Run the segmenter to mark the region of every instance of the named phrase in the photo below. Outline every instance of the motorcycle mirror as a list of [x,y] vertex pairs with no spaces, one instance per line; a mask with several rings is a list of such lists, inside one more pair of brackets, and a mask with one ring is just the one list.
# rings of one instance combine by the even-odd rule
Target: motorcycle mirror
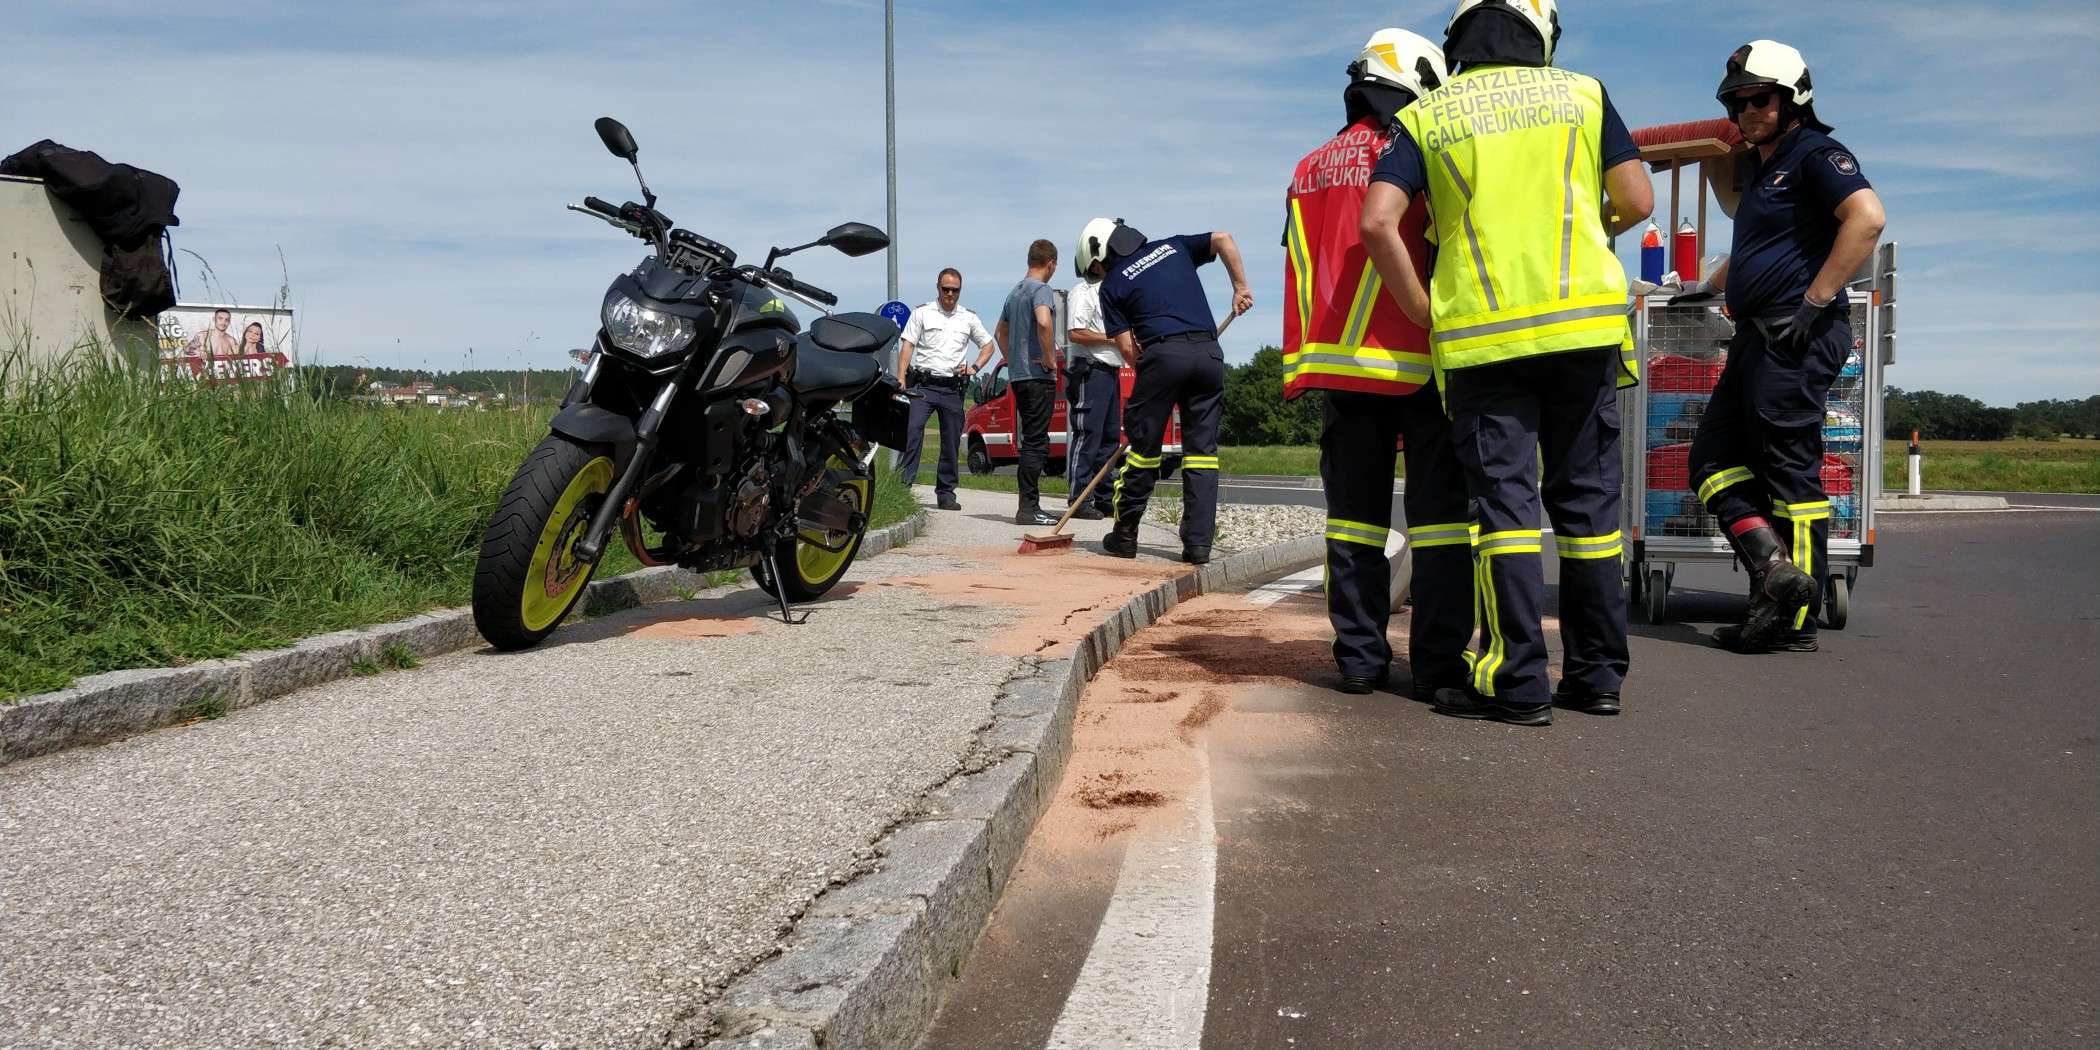
[[615,156],[634,162],[638,154],[638,147],[631,133],[622,123],[612,117],[600,117],[595,123],[595,128],[602,142],[609,152]]
[[848,222],[835,227],[827,232],[820,243],[833,247],[849,257],[858,257],[884,249],[889,245],[889,239],[883,231],[868,224],[857,222]]

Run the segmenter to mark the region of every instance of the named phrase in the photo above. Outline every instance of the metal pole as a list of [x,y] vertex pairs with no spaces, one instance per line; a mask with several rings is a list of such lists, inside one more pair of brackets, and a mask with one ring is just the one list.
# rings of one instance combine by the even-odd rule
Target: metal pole
[[889,245],[886,251],[888,275],[888,299],[897,300],[899,293],[898,266],[898,230],[896,184],[896,152],[894,58],[894,0],[885,0],[885,106],[887,205],[887,229]]

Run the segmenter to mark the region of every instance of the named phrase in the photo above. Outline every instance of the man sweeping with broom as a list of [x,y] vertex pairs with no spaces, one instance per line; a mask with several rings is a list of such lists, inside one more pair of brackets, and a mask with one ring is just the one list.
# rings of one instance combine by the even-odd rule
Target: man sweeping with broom
[[1102,316],[1126,363],[1136,367],[1137,377],[1123,419],[1128,448],[1111,493],[1115,527],[1102,541],[1103,552],[1122,559],[1136,557],[1138,529],[1161,465],[1161,445],[1170,415],[1179,407],[1184,448],[1183,475],[1182,562],[1208,563],[1214,535],[1218,493],[1217,447],[1224,389],[1224,366],[1215,323],[1196,268],[1215,259],[1223,262],[1234,291],[1233,315],[1245,312],[1254,303],[1233,236],[1223,231],[1150,240],[1118,219],[1108,226],[1097,220],[1082,233],[1082,269],[1091,255],[1107,260],[1108,274],[1101,287]]

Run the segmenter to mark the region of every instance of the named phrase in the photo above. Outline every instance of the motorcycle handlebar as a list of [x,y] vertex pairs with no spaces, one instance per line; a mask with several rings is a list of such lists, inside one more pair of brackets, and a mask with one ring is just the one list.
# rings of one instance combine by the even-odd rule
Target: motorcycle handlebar
[[838,297],[834,294],[796,279],[785,271],[774,270],[765,272],[765,277],[768,282],[777,284],[791,291],[817,301],[828,307],[838,305]]
[[612,218],[620,217],[619,209],[608,202],[594,196],[587,196],[584,200],[584,206],[591,211]]

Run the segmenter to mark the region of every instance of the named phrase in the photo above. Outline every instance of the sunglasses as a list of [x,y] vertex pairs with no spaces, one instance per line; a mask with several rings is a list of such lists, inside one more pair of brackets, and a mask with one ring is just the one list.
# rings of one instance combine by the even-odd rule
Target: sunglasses
[[1776,93],[1770,90],[1765,90],[1748,96],[1738,95],[1727,96],[1722,100],[1728,113],[1735,116],[1747,108],[1755,108],[1762,109],[1770,104]]
[[936,289],[941,294],[959,294],[960,290],[959,286],[952,287],[946,286],[941,286]]

